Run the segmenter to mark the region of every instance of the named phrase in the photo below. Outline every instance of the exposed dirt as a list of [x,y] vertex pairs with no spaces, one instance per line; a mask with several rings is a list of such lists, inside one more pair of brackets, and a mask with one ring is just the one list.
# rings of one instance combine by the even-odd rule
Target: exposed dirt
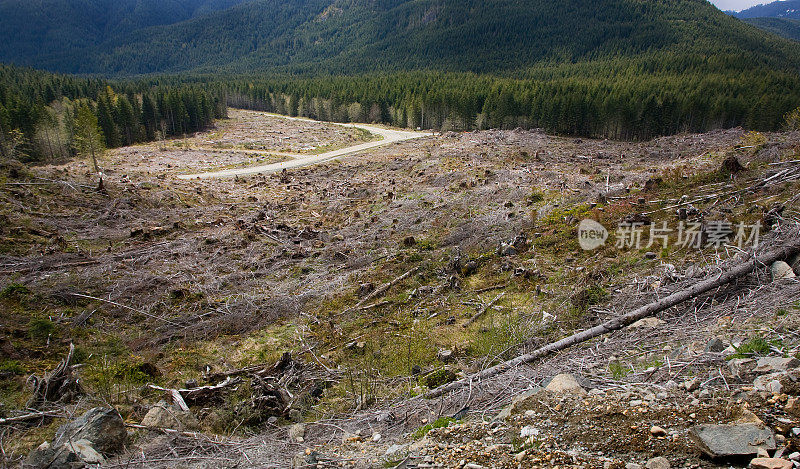
[[[763,179],[771,163],[796,159],[800,134],[753,135],[738,129],[634,143],[569,139],[524,131],[496,131],[449,134],[405,142],[288,173],[223,180],[183,181],[175,177],[187,171],[254,163],[260,157],[241,148],[300,151],[349,145],[363,138],[344,128],[234,111],[219,129],[190,138],[187,151],[179,141],[109,151],[104,163],[106,193],[99,193],[86,161],[38,168],[5,167],[0,192],[0,287],[19,283],[29,292],[4,296],[0,332],[24,365],[22,371],[3,376],[4,409],[21,408],[26,374],[48,370],[73,339],[90,355],[86,372],[99,376],[99,358],[152,364],[162,372],[159,383],[177,387],[209,368],[217,372],[272,360],[287,350],[337,377],[318,399],[300,410],[310,423],[304,444],[287,440],[285,427],[242,428],[238,413],[220,433],[261,436],[241,441],[235,451],[224,445],[199,445],[197,467],[246,466],[283,467],[304,451],[365,467],[385,464],[389,445],[405,441],[419,427],[469,406],[463,426],[432,432],[415,454],[436,453],[445,467],[455,467],[464,459],[495,467],[517,467],[519,427],[541,423],[542,443],[523,465],[600,467],[665,454],[677,464],[711,464],[691,453],[684,436],[689,414],[698,422],[729,420],[732,380],[713,378],[711,395],[701,397],[675,391],[648,407],[629,405],[636,393],[656,394],[670,382],[724,367],[724,356],[701,353],[709,338],[719,336],[729,344],[776,331],[790,351],[795,346],[797,285],[765,287],[759,276],[708,299],[661,315],[672,325],[650,330],[623,331],[510,375],[460,391],[439,402],[407,401],[409,395],[423,391],[410,369],[416,364],[424,374],[444,366],[435,359],[440,348],[455,352],[448,366],[460,376],[609,316],[662,293],[672,282],[663,264],[670,263],[683,282],[699,277],[727,252],[672,250],[659,259],[644,259],[645,249],[622,253],[610,247],[592,254],[577,249],[575,225],[586,215],[614,223],[628,215],[670,207],[684,194],[711,193]],[[543,382],[561,370],[578,372],[600,391],[585,405],[579,400],[533,407],[534,415],[494,427],[485,423],[516,393]],[[788,182],[737,198],[715,198],[697,206],[710,218],[725,213],[753,222],[778,201],[787,202],[783,217],[797,217],[797,182]],[[390,280],[414,268],[419,271],[364,310],[352,310],[361,291]],[[139,399],[133,386],[124,389],[123,415],[138,422],[153,397]],[[609,294],[591,308],[578,311],[576,295],[598,284]],[[483,440],[496,429],[501,446],[482,456],[495,442],[465,450],[462,434],[473,432]],[[715,174],[728,155],[737,155],[748,170],[734,178]],[[499,242],[512,240],[525,233],[530,245],[512,255],[497,255]],[[163,439],[145,442],[146,455],[163,455],[166,446],[191,445],[186,440]],[[502,291],[507,295],[471,328],[461,327],[476,311]],[[361,400],[346,377],[360,371],[372,394]],[[679,432],[676,438],[652,439],[643,429],[652,423]],[[384,438],[378,443],[341,442],[361,429],[367,441],[377,430]],[[50,321],[55,329],[41,337],[33,333],[32,317]],[[214,429],[213,408],[197,408],[206,432]],[[618,361],[633,371],[614,378],[609,367]],[[674,209],[663,209],[652,217],[675,222]],[[216,145],[235,150],[231,153],[198,150]],[[75,292],[115,303],[75,297]],[[22,446],[8,453],[19,459]]]

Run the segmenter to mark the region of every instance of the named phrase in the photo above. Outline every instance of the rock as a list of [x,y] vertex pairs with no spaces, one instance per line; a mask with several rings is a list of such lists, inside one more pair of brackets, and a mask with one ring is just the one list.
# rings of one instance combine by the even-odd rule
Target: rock
[[800,403],[797,398],[789,398],[784,408],[787,413],[796,417],[800,417]]
[[625,467],[625,469],[642,469],[642,467],[640,464],[632,463],[627,463]]
[[559,374],[552,379],[545,389],[550,392],[560,394],[586,395],[586,391],[581,386],[572,374]]
[[750,463],[749,467],[752,469],[793,469],[793,464],[789,461],[783,459],[773,458],[754,458]]
[[372,441],[376,443],[380,442],[382,439],[382,435],[379,433],[374,433],[372,436]]
[[767,392],[775,394],[780,394],[783,389],[780,379],[781,377],[786,376],[782,373],[774,373],[760,376],[754,380],[753,384],[754,390],[759,391]]
[[683,384],[684,389],[688,392],[692,392],[698,389],[700,385],[700,383],[699,379],[695,378],[693,378],[693,379],[685,381]]
[[505,420],[515,413],[522,407],[527,400],[539,394],[543,390],[537,387],[526,391],[514,397],[511,403],[502,410],[496,417],[497,420]]
[[800,366],[800,360],[793,358],[769,357],[763,357],[758,360],[755,370],[758,373],[775,373],[786,372],[793,368]]
[[537,436],[540,434],[540,430],[532,426],[524,426],[520,431],[520,438],[526,439],[527,438],[533,436]]
[[90,441],[84,439],[80,439],[72,442],[67,442],[58,447],[52,446],[46,442],[31,452],[22,467],[25,468],[48,469],[73,469],[86,467],[87,464],[99,464],[105,461],[102,455],[97,452],[93,447]]
[[756,456],[758,457],[756,458],[768,458],[770,457],[769,452],[762,448],[758,448]]
[[304,441],[305,433],[306,429],[304,424],[300,423],[296,423],[289,428],[288,434],[291,439],[297,442],[301,443]]
[[409,445],[407,444],[395,444],[391,446],[386,450],[385,455],[390,456],[401,452],[405,450]]
[[437,359],[442,362],[446,363],[450,361],[453,357],[454,352],[451,350],[440,350],[437,354]]
[[663,457],[658,457],[648,460],[645,466],[648,469],[670,469],[671,465],[670,461]]
[[789,454],[788,458],[791,460],[796,461],[800,461],[800,452],[794,452],[790,454]]
[[92,446],[91,442],[84,439],[64,444],[64,449],[70,451],[76,455],[79,459],[81,461],[88,464],[99,464],[104,462],[105,460]]
[[690,438],[702,452],[713,458],[740,456],[752,456],[756,454],[759,447],[768,450],[774,450],[776,446],[773,432],[763,425],[745,424],[734,424],[732,425],[699,425],[692,428],[689,433]]
[[652,426],[650,429],[650,434],[655,437],[661,437],[666,436],[667,432],[666,430],[661,427],[657,426]]
[[149,410],[142,420],[141,425],[149,427],[153,427],[173,429],[182,431],[189,430],[196,430],[200,426],[198,421],[191,411],[182,411],[162,401]]
[[448,369],[441,369],[432,372],[426,375],[421,378],[421,383],[431,389],[433,389],[445,384],[455,381],[457,377],[454,372]]
[[725,349],[725,345],[721,339],[717,338],[712,338],[707,344],[705,348],[705,353],[720,353]]
[[792,268],[795,273],[795,274],[800,275],[800,254],[796,254],[787,262]]
[[757,365],[757,362],[753,359],[746,358],[748,359],[732,359],[728,361],[728,367],[732,376],[737,377],[741,377],[744,375],[753,371]]
[[781,261],[776,261],[778,262],[773,263],[771,268],[772,276],[774,281],[785,279],[789,279],[796,278],[797,276],[791,266],[785,262]]
[[634,329],[652,329],[660,326],[666,323],[664,321],[654,317],[645,318],[638,321],[629,326],[629,328]]
[[52,446],[59,447],[70,441],[87,440],[92,443],[92,447],[100,453],[106,455],[112,455],[121,452],[127,444],[127,433],[122,419],[115,410],[97,407],[90,410],[77,419],[61,426],[56,432],[54,441]]

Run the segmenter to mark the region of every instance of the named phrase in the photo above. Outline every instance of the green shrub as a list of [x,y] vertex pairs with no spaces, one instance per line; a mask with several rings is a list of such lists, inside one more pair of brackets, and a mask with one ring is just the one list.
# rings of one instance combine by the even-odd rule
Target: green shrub
[[613,378],[618,380],[623,378],[630,373],[630,369],[625,366],[619,362],[610,362],[609,365],[609,370]]
[[24,296],[30,294],[30,290],[23,285],[16,283],[12,283],[4,287],[0,294],[0,298],[9,299],[19,299]]
[[8,360],[6,361],[0,362],[0,372],[11,373],[17,375],[23,375],[27,372],[23,367],[18,360]]
[[411,436],[415,439],[419,439],[424,437],[427,433],[433,429],[438,428],[443,428],[447,427],[452,423],[457,423],[458,421],[452,418],[448,417],[442,417],[432,423],[430,423],[416,430]]
[[29,336],[32,340],[42,342],[47,340],[50,336],[54,334],[56,330],[56,326],[53,322],[46,318],[40,318],[36,319],[32,319],[29,324],[28,329]]
[[737,359],[750,358],[756,356],[762,356],[767,355],[771,352],[772,348],[782,349],[784,348],[783,343],[779,340],[768,340],[759,337],[757,338],[753,338],[743,343],[736,349],[736,353],[728,356],[727,359]]

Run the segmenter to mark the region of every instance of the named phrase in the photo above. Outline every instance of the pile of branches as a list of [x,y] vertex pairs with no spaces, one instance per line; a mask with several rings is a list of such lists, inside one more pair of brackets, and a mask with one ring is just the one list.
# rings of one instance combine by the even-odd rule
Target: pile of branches
[[184,410],[189,410],[189,405],[222,404],[227,394],[245,389],[249,391],[250,396],[236,408],[237,413],[246,416],[245,421],[248,425],[256,425],[273,418],[291,418],[293,411],[297,411],[310,401],[320,398],[325,388],[334,378],[313,366],[294,359],[288,351],[274,364],[270,365],[259,364],[229,371],[216,373],[206,373],[204,378],[209,384],[205,386],[182,389],[170,389],[152,385],[148,388],[167,393],[178,407]]

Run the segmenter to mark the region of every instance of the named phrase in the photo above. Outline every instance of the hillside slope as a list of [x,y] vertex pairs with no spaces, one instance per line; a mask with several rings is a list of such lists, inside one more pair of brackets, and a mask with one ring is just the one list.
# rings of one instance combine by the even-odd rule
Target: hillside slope
[[[180,10],[181,1],[141,7],[140,14],[128,8],[126,18],[110,28],[91,19],[102,16],[100,2],[61,1],[59,8],[23,7],[19,1],[6,4],[17,8],[11,15],[1,15],[6,32],[0,47],[0,60],[67,72],[121,74],[192,71],[233,73],[251,71],[294,72],[317,74],[430,69],[451,71],[496,72],[522,70],[536,63],[585,61],[599,58],[628,57],[645,53],[681,53],[702,57],[726,55],[780,68],[795,67],[800,61],[799,46],[775,38],[734,20],[702,0],[671,0],[667,2],[639,2],[631,0],[571,1],[495,0],[491,2],[442,0],[255,0],[243,2],[187,2],[206,7]],[[30,24],[42,24],[42,30],[23,31]],[[173,5],[171,14],[159,13]],[[220,8],[205,15],[195,13]]]
[[749,18],[744,20],[746,22],[761,29],[795,41],[800,41],[800,20],[784,18]]

